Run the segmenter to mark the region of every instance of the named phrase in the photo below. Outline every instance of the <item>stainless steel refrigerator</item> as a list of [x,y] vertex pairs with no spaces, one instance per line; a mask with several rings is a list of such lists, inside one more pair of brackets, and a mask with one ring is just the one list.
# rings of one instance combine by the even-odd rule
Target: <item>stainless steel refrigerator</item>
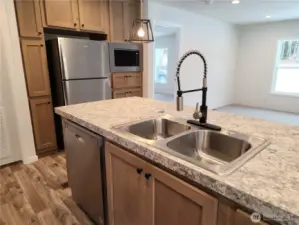
[[[109,49],[107,41],[95,41],[84,39],[65,38],[61,37],[46,42],[47,48],[48,65],[51,83],[51,89],[54,107],[101,100],[110,99],[111,97],[110,73],[109,56]],[[59,147],[63,147],[62,133],[61,120],[57,115],[55,119],[58,143]]]
[[50,65],[50,76],[55,80],[52,86],[55,86],[53,91],[55,91],[54,95],[56,95],[59,100],[58,105],[67,105],[93,101],[111,99],[110,73],[108,41],[93,41],[84,39],[62,38],[58,38],[47,42],[47,54],[49,51]]

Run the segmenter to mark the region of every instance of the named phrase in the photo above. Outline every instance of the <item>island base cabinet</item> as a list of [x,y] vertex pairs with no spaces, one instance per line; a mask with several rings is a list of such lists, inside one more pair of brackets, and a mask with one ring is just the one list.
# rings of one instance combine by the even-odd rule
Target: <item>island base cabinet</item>
[[217,217],[217,207],[218,203],[217,199],[179,179],[153,166],[152,165],[149,172],[151,176],[153,201],[154,207],[154,225],[167,225],[165,224],[178,225],[186,224],[191,225],[216,225]]
[[185,224],[192,225],[216,225],[218,200],[213,197],[167,173],[122,149],[106,141],[106,163],[107,185],[108,203],[109,225],[167,225],[165,224],[177,225]]
[[150,196],[151,191],[148,186],[146,181],[143,176],[144,169],[146,165],[144,161],[124,151],[118,147],[106,141],[106,176],[107,184],[108,206],[108,215],[109,225],[152,225],[151,221],[152,217],[149,211],[151,209]]

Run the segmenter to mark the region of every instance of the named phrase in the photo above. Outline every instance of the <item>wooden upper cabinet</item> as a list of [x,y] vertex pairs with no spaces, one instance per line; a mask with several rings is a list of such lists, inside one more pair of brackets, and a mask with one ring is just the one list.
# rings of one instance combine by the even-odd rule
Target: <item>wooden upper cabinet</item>
[[43,31],[41,15],[40,7],[39,2],[38,0],[15,0],[15,6],[17,19],[18,23],[19,35],[22,37],[36,37],[38,38],[43,36]]
[[78,29],[79,25],[78,4],[76,0],[43,0],[44,11],[45,21],[47,26],[52,27],[57,27],[73,29]]
[[167,224],[176,225],[186,224],[191,225],[216,225],[218,200],[215,198],[202,191],[159,169],[151,165],[151,170],[148,172],[152,175],[151,179],[153,189],[154,215],[154,225],[163,225]]
[[32,119],[34,134],[35,138],[35,142],[37,153],[41,153],[50,149],[52,149],[50,150],[56,149],[56,138],[55,133],[54,116],[52,103],[50,95],[49,97],[38,98],[32,99],[30,100],[30,104]]
[[79,7],[80,27],[81,30],[91,31],[102,32],[108,33],[109,26],[108,9],[108,2],[105,0],[78,0]]
[[124,9],[124,3],[121,1],[115,1],[110,0],[109,5],[109,9],[110,29],[110,41],[117,42],[122,42],[125,40],[124,29],[124,23],[123,19]]
[[140,2],[129,0],[131,1],[122,1],[110,0],[109,4],[110,22],[110,41],[119,42],[123,42],[129,39],[132,26],[135,19],[140,18]]
[[120,148],[110,143],[106,142],[106,174],[107,184],[108,206],[108,216],[110,225],[152,225],[152,216],[150,212],[151,206],[150,202],[151,196],[150,190],[147,186],[147,182],[144,176],[145,167],[146,163],[142,160],[126,152]]
[[50,95],[50,88],[48,70],[47,66],[47,62],[45,48],[43,40],[30,40],[22,39],[21,44],[23,57],[23,61],[28,93],[29,97],[33,97]]
[[139,18],[141,17],[140,12],[140,2],[134,1],[124,2],[124,11],[123,15],[124,25],[124,36],[125,40],[128,40],[130,37],[130,35],[132,28],[134,20]]

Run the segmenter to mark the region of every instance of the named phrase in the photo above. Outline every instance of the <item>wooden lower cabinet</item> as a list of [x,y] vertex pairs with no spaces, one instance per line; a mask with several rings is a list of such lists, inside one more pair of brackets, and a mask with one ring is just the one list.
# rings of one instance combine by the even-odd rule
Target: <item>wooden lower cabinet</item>
[[140,88],[137,88],[133,89],[128,89],[114,90],[112,91],[113,99],[119,98],[132,97],[136,96],[138,97],[142,97],[142,93]]
[[217,199],[179,179],[151,165],[149,172],[152,176],[151,180],[152,184],[152,191],[154,206],[154,225],[165,225],[167,224],[176,225],[186,224],[191,225],[215,225],[217,218],[217,207],[218,203]]
[[121,149],[114,145],[106,142],[106,175],[107,183],[108,205],[108,217],[110,225],[150,225],[151,215],[148,211],[151,206],[149,202],[151,190],[148,188],[147,183],[143,176],[143,171],[146,164],[144,161],[134,156],[124,152]]
[[56,140],[54,120],[54,115],[51,97],[47,96],[48,97],[45,97],[30,99],[30,104],[32,120],[33,128],[35,139],[35,143],[37,154],[40,154],[45,152],[52,151],[56,149]]
[[121,88],[125,88],[140,87],[142,86],[141,73],[113,73],[112,76],[112,86],[114,89]]
[[107,182],[108,206],[108,212],[110,225],[167,225],[165,224],[178,225],[184,224],[193,225],[216,225],[217,215],[217,199],[209,195],[148,163],[120,148],[106,141],[106,160]]

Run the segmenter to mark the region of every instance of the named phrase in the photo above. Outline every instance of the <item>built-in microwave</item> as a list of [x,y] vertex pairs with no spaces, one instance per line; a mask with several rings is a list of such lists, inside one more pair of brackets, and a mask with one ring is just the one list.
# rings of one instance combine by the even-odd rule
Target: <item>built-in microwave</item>
[[142,46],[141,44],[129,43],[109,43],[110,66],[111,72],[138,72],[142,71]]

